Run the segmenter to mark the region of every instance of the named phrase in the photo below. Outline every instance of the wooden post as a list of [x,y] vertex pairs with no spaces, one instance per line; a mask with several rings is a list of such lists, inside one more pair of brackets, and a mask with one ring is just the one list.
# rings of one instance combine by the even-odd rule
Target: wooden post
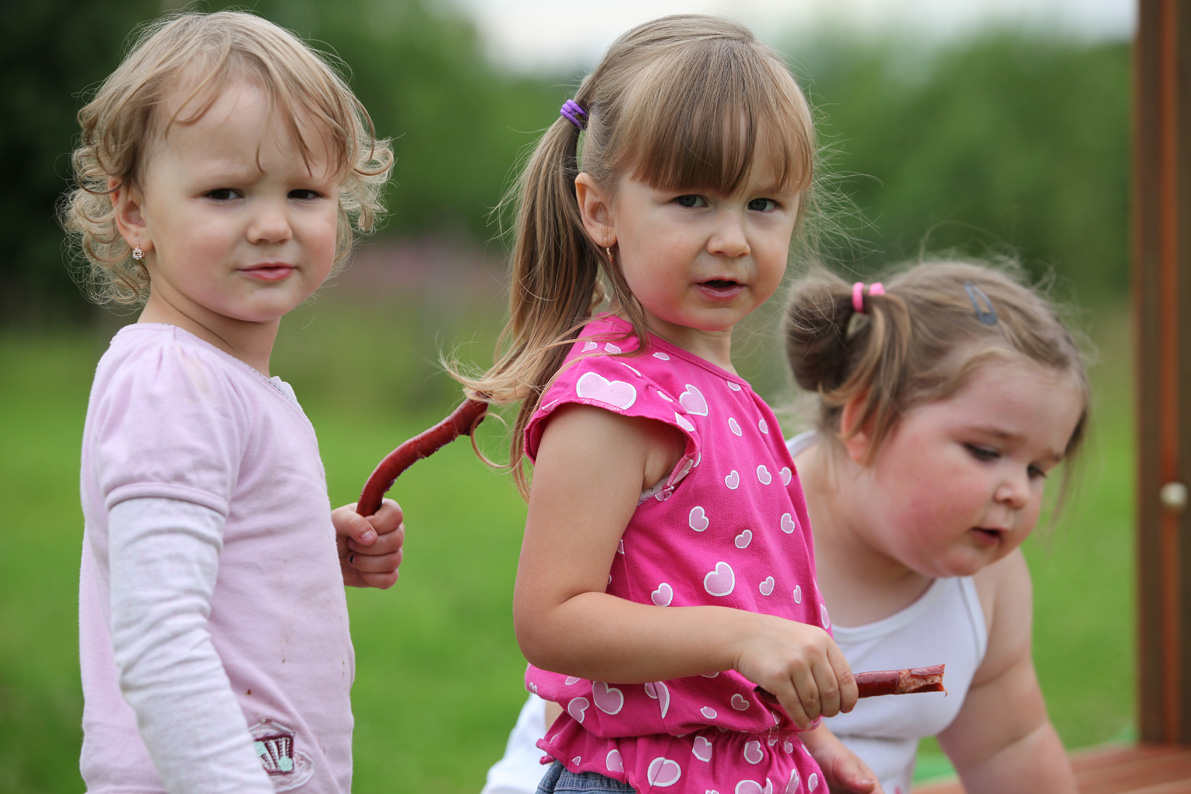
[[1191,461],[1191,255],[1191,3],[1184,0],[1139,0],[1138,32],[1134,50],[1134,166],[1133,269],[1137,334],[1138,524],[1139,738],[1144,742],[1191,744],[1191,510],[1185,506]]

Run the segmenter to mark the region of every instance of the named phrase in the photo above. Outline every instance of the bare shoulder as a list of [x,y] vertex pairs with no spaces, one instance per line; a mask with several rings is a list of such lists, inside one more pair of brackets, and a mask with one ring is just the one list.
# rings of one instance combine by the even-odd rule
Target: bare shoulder
[[1033,599],[1031,578],[1024,556],[1020,549],[1016,549],[1000,561],[988,566],[973,577],[985,618],[988,636],[988,648],[983,662],[977,672],[974,684],[995,677],[1031,653],[1031,642]]

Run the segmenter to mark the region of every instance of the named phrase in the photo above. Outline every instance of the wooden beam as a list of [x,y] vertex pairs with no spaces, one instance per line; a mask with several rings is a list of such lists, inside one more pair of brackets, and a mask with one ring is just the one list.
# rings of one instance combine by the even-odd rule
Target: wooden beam
[[[1133,251],[1134,296],[1137,328],[1138,534],[1139,729],[1141,741],[1191,744],[1191,539],[1185,498],[1191,449],[1191,418],[1183,418],[1191,390],[1191,203],[1191,2],[1180,0],[1139,0],[1138,32],[1134,50],[1134,186]],[[1186,320],[1180,317],[1180,307],[1187,307]]]

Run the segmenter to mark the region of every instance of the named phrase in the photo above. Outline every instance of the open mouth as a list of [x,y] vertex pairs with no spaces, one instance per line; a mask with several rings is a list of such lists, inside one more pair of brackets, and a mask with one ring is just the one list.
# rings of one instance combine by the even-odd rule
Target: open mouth
[[972,531],[977,537],[981,538],[986,542],[992,544],[999,543],[1005,532],[1001,530],[979,527],[975,527]]
[[733,280],[723,279],[710,279],[699,283],[699,287],[704,291],[704,293],[717,298],[731,298],[735,296],[746,288],[742,283]]

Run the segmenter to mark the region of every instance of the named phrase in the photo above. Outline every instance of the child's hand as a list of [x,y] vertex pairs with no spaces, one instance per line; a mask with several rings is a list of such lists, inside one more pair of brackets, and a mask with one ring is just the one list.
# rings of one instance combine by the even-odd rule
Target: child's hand
[[851,711],[858,699],[858,690],[851,670],[843,654],[828,634],[821,628],[767,615],[757,615],[736,658],[735,669],[775,698],[799,728],[806,730],[816,718]]
[[845,745],[823,725],[814,730],[800,734],[800,738],[807,750],[821,768],[830,792],[850,792],[854,794],[885,794],[875,775],[864,761]]
[[401,507],[392,499],[384,499],[379,510],[367,519],[357,514],[354,503],[335,509],[332,513],[332,521],[337,533],[338,548],[344,584],[348,586],[387,589],[398,580],[398,568],[402,560],[405,529]]

